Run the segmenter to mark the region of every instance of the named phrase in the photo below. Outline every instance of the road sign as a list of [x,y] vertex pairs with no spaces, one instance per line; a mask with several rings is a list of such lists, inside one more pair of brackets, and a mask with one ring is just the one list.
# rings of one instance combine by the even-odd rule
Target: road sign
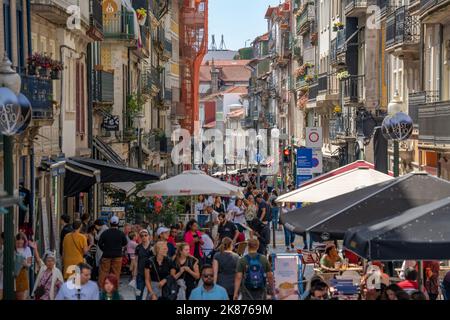
[[323,140],[322,127],[307,127],[306,130],[306,147],[309,148],[322,148],[323,144]]
[[258,153],[257,155],[256,153],[256,161],[257,163],[261,163],[263,160],[263,159],[262,155]]
[[312,156],[313,150],[310,148],[297,148],[296,169],[296,184],[297,188],[305,181],[306,181],[312,178]]
[[319,174],[323,173],[323,159],[322,152],[319,150],[313,150],[312,161],[312,173],[315,174]]

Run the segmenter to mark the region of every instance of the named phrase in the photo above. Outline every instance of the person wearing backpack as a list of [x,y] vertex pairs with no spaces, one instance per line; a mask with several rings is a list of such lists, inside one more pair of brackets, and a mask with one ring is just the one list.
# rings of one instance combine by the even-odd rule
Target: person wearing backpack
[[256,239],[250,239],[248,243],[248,254],[239,260],[236,269],[234,296],[234,300],[238,300],[239,292],[241,292],[242,300],[266,300],[268,286],[272,290],[274,281],[273,275],[270,264],[267,258],[257,252],[259,245],[259,241]]

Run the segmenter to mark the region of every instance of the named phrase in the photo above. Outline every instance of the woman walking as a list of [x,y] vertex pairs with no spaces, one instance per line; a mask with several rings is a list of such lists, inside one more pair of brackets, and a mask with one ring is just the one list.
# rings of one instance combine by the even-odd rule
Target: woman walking
[[16,235],[15,250],[15,265],[16,277],[15,281],[16,289],[16,300],[26,300],[26,296],[29,289],[29,281],[28,272],[30,267],[32,263],[32,253],[28,244],[27,238],[25,234],[21,232]]
[[188,300],[192,291],[197,285],[199,278],[200,280],[199,261],[195,257],[191,256],[190,251],[190,246],[186,243],[178,243],[174,261],[176,270],[175,279],[178,280],[183,280],[186,288],[185,294],[186,300]]
[[184,237],[184,242],[185,242],[189,245],[190,249],[190,254],[200,261],[200,263],[203,259],[203,252],[201,247],[203,244],[201,233],[198,229],[198,224],[196,220],[190,220],[186,226],[186,229]]
[[216,253],[213,260],[214,280],[215,283],[225,288],[231,301],[234,293],[234,283],[236,267],[240,256],[233,252],[233,242],[231,238],[226,237],[222,239],[220,248],[220,252]]
[[118,282],[119,284],[118,278],[113,274],[109,274],[105,279],[104,284],[102,289],[103,289],[100,294],[99,300],[123,300],[123,299],[119,292],[118,287]]
[[45,253],[43,259],[41,259],[38,252],[37,247],[35,243],[30,243],[30,245],[34,250],[36,260],[40,267],[31,296],[36,300],[54,300],[59,290],[64,282],[63,276],[60,270],[56,266],[56,257],[54,252],[49,251]]

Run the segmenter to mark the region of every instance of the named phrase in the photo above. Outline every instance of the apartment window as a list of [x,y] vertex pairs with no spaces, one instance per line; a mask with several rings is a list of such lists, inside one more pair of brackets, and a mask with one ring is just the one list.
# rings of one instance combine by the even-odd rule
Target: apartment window
[[10,59],[12,59],[12,53],[11,36],[12,32],[11,31],[11,25],[10,4],[10,0],[3,0],[3,13],[4,19],[3,19],[4,41],[4,45],[5,51]]
[[83,137],[85,130],[85,101],[84,78],[84,64],[76,61],[76,120],[76,133]]

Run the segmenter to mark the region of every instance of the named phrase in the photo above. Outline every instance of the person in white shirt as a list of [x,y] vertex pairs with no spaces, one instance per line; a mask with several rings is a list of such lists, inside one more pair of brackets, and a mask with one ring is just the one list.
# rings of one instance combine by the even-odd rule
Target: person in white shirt
[[246,225],[245,209],[246,209],[242,199],[236,199],[234,205],[228,211],[229,217],[231,222],[233,222],[241,233],[245,230],[244,226]]
[[99,300],[99,289],[96,282],[90,281],[91,275],[91,267],[88,265],[83,263],[78,265],[79,271],[79,276],[78,280],[76,275],[75,278],[71,277],[66,281],[60,289],[55,299],[56,300]]
[[211,252],[212,254],[214,247],[213,239],[212,241],[210,234],[209,236],[208,231],[207,233],[203,233],[201,237],[203,243],[201,247],[206,261],[205,262],[206,264],[210,264],[212,260]]

